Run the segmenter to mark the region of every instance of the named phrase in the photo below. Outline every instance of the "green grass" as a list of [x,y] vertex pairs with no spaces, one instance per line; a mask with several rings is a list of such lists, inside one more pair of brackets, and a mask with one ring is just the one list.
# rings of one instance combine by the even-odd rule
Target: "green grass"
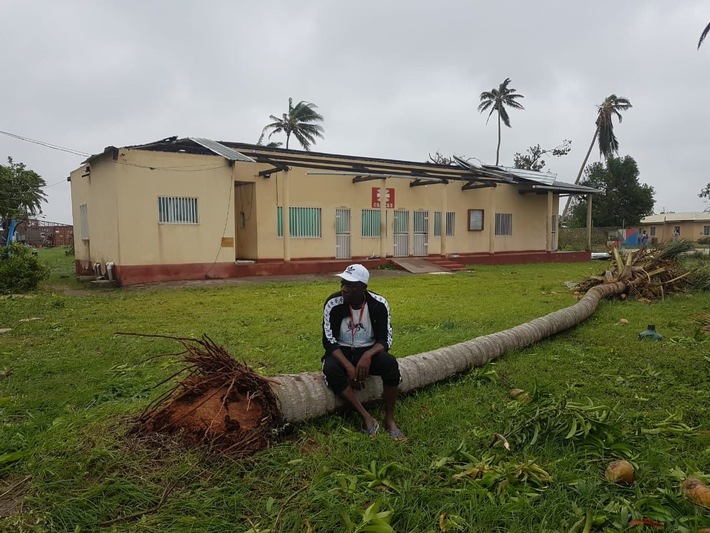
[[[151,357],[179,350],[174,341],[114,335],[117,331],[194,337],[206,334],[265,375],[319,369],[321,304],[338,285],[331,280],[182,288],[90,289],[72,280],[72,258],[59,248],[39,252],[53,267],[53,276],[30,298],[0,299],[0,327],[13,328],[0,336],[0,370],[13,370],[0,384],[0,495],[0,511],[19,495],[25,496],[21,510],[0,521],[0,530],[21,531],[266,531],[276,525],[278,531],[354,531],[363,526],[367,507],[379,501],[382,521],[399,532],[430,532],[459,531],[568,531],[589,516],[595,531],[623,531],[631,518],[653,518],[665,523],[667,531],[691,531],[710,524],[710,514],[682,499],[678,479],[687,474],[710,474],[710,388],[710,342],[699,327],[710,306],[710,293],[684,295],[651,304],[607,301],[584,324],[525,349],[510,353],[496,363],[401,398],[397,419],[411,440],[399,445],[382,435],[371,441],[358,433],[356,417],[335,415],[296,426],[279,444],[243,462],[186,449],[168,438],[159,448],[126,436],[133,417],[163,390],[152,387],[177,370],[176,356]],[[504,329],[569,305],[575,301],[562,282],[580,280],[605,268],[602,262],[485,267],[449,276],[373,277],[370,288],[387,296],[392,308],[395,339],[393,354],[406,356]],[[590,434],[568,434],[574,417],[565,401],[587,402],[614,408],[603,423],[588,415]],[[631,488],[608,485],[603,478],[604,465],[615,456],[628,458],[638,467],[638,481]],[[651,322],[666,338],[660,342],[638,341],[637,334]],[[507,392],[512,387],[533,391],[530,404],[511,401]],[[503,433],[513,446],[511,452],[489,447],[494,433]],[[531,445],[522,427],[552,426]],[[484,462],[490,470],[482,478],[461,474]],[[529,464],[541,467],[552,479],[537,482]]]

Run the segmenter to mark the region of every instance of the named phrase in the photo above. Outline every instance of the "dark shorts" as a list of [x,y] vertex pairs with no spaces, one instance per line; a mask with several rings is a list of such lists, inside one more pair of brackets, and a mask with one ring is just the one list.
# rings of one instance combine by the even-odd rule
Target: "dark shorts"
[[[387,352],[382,352],[372,357],[370,369],[370,374],[382,377],[383,386],[398,386],[401,380],[398,362],[396,358]],[[350,385],[347,373],[344,367],[334,357],[326,356],[323,360],[322,370],[324,375],[326,384],[334,393],[339,394]],[[356,366],[363,354],[370,347],[365,347],[352,349],[348,347],[341,347],[341,350],[347,359],[355,366]]]

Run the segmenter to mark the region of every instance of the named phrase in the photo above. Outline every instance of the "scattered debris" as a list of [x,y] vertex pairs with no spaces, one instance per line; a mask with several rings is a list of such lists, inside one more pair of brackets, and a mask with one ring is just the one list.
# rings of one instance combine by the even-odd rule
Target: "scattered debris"
[[42,318],[38,317],[33,317],[29,318],[19,319],[19,322],[28,322],[42,320]]
[[12,331],[12,328],[0,328],[0,334],[5,333]]
[[694,276],[698,273],[685,269],[678,259],[680,255],[694,249],[694,244],[687,241],[678,241],[658,248],[645,248],[623,254],[616,248],[612,249],[613,255],[607,270],[599,275],[592,276],[578,285],[575,291],[576,296],[580,297],[593,287],[598,285],[620,282],[626,283],[626,290],[614,296],[620,299],[631,299],[648,302],[661,299],[669,295],[684,291],[692,286],[695,281]]

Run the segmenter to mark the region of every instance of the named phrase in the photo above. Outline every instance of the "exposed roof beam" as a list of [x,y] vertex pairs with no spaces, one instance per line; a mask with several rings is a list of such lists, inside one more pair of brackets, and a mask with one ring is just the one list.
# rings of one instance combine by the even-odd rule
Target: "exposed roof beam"
[[410,182],[410,187],[422,186],[427,185],[444,184],[448,184],[449,181],[445,179],[420,179],[418,178]]
[[533,185],[528,188],[518,190],[519,194],[535,193],[540,194],[547,193],[548,191],[552,191],[562,195],[571,195],[573,196],[591,194],[599,194],[603,192],[602,190],[584,186],[572,186],[568,187],[551,185]]
[[389,176],[385,176],[365,175],[356,175],[352,180],[353,183],[357,183],[362,182],[375,180],[380,179],[382,179],[386,177],[391,177]]
[[461,190],[471,190],[480,189],[484,188],[497,187],[497,183],[483,183],[471,181],[463,185]]
[[282,171],[286,171],[289,170],[288,166],[284,165],[276,165],[272,168],[260,171],[258,174],[261,177],[270,177],[271,174]]

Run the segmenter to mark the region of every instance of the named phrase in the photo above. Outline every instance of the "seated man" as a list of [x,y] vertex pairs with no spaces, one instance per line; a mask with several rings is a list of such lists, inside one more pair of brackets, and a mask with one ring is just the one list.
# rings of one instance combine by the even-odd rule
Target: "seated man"
[[381,376],[383,383],[383,398],[385,409],[384,427],[388,434],[399,441],[406,438],[395,423],[394,411],[400,378],[399,366],[395,357],[388,353],[392,338],[389,307],[385,298],[367,290],[369,271],[358,263],[346,268],[344,272],[338,275],[341,279],[341,290],[329,296],[324,305],[323,332],[323,344],[325,351],[323,358],[323,372],[328,387],[363,419],[363,433],[375,437],[380,424],[370,415],[357,398],[353,389],[361,389],[369,374]]

